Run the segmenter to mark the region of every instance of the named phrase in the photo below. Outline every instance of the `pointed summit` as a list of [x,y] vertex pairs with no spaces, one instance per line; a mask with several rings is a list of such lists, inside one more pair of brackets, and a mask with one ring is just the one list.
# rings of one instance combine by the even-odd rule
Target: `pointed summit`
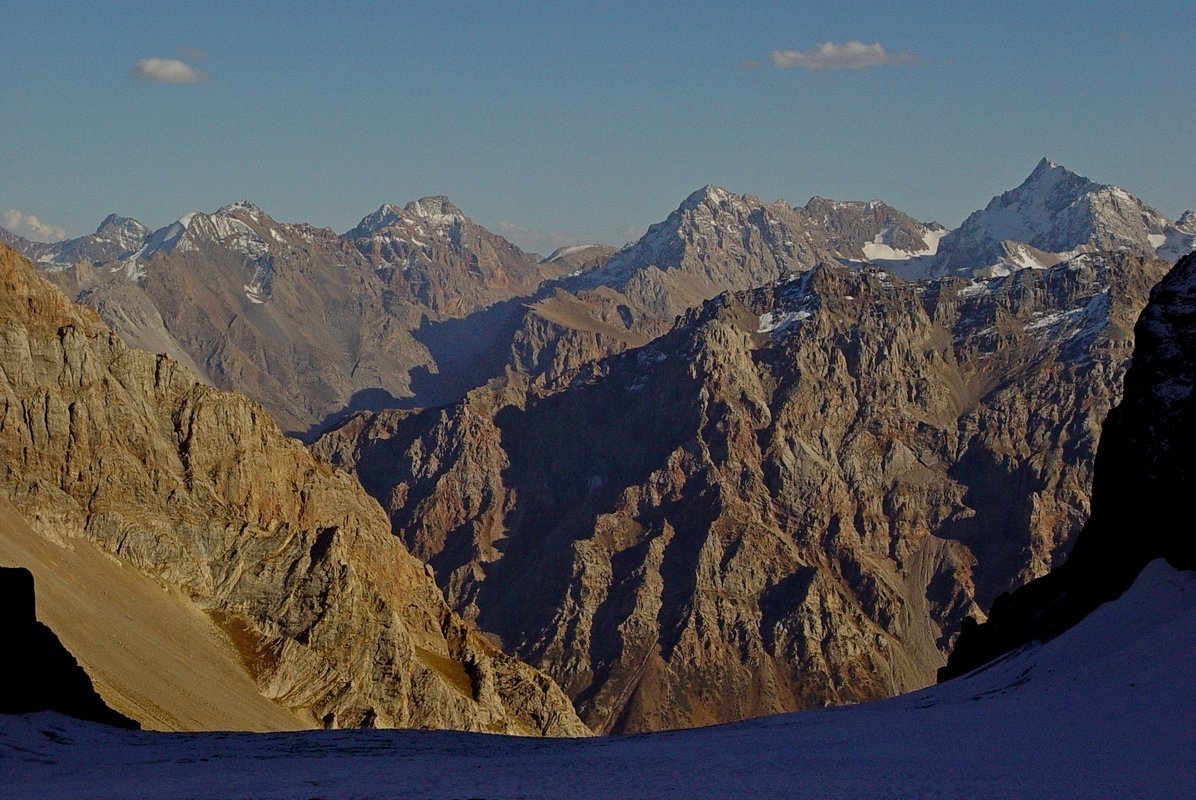
[[144,233],[148,233],[148,228],[136,219],[120,216],[114,213],[110,213],[97,227],[95,231],[96,235],[103,235],[110,231],[140,231]]
[[[1166,218],[1118,186],[1099,184],[1044,157],[1021,185],[992,199],[983,210],[972,213],[960,227],[943,238],[938,259],[933,264],[930,275],[956,271],[968,273],[978,269],[1016,270],[1027,267],[1042,267],[1079,253],[1101,250],[1128,250],[1153,255],[1165,239]],[[1009,252],[1031,252],[1022,247],[1008,247],[1010,241],[1050,257],[1009,258]]]
[[465,214],[445,196],[439,195],[425,197],[408,203],[402,207],[386,202],[374,212],[363,218],[356,228],[344,234],[348,238],[368,237],[391,226],[414,226],[427,225],[435,228],[448,227],[455,223],[464,223],[469,221]]
[[1043,157],[1036,165],[1030,176],[1032,178],[1039,175],[1044,175],[1053,172],[1060,171],[1070,174],[1075,174],[1047,157]]
[[692,209],[701,205],[716,206],[732,199],[742,199],[718,185],[708,184],[707,185],[691,193],[682,203],[679,210]]
[[363,217],[356,228],[344,234],[348,237],[361,236],[367,236],[394,223],[399,219],[400,209],[389,203],[383,203],[376,211]]
[[1102,186],[1078,174],[1059,164],[1044,157],[1038,163],[1028,177],[1016,189],[1006,193],[1002,197],[1021,191],[1031,191],[1038,194],[1052,191],[1059,187],[1067,187],[1063,190],[1073,194],[1077,194],[1102,188]]

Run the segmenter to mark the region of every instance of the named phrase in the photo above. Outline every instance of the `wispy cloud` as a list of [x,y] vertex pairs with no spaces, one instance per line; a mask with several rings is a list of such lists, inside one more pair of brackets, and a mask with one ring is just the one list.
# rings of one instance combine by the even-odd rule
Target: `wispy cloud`
[[586,243],[580,237],[567,233],[528,228],[506,221],[499,221],[498,226],[498,233],[525,251],[547,255],[561,247]]
[[914,64],[918,62],[917,57],[907,51],[890,54],[886,52],[880,43],[866,44],[854,40],[841,44],[825,42],[812,49],[803,51],[794,50],[774,51],[770,54],[770,59],[774,66],[781,69],[800,68],[816,71],[842,69],[862,69],[871,67]]
[[66,238],[66,230],[60,227],[44,223],[35,216],[26,214],[14,209],[8,209],[0,217],[3,227],[13,233],[35,241],[50,242],[60,241]]
[[140,80],[170,84],[190,83],[194,84],[206,82],[209,78],[206,73],[181,60],[170,58],[151,57],[139,60],[130,72],[130,77]]

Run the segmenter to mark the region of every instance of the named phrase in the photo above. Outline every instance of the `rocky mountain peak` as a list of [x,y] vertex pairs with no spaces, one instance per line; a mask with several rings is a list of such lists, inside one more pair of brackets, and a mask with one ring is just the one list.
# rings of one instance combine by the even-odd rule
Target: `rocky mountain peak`
[[269,254],[269,246],[257,231],[254,226],[272,229],[278,224],[256,205],[246,200],[223,206],[213,213],[189,212],[171,224],[154,232],[147,239],[144,247],[135,255],[139,259],[147,261],[160,253],[197,251],[201,246],[215,244],[222,248],[256,260],[264,258]]
[[256,221],[263,219],[269,220],[270,218],[258,205],[248,200],[242,200],[222,206],[217,210],[216,215],[231,216],[243,216],[248,217]]
[[383,204],[378,210],[363,218],[357,227],[346,234],[346,238],[355,239],[368,238],[394,226],[418,229],[428,227],[439,230],[470,222],[469,218],[445,196],[431,196],[412,201],[401,207],[390,203]]
[[[764,213],[764,203],[751,195],[737,195],[715,185],[707,185],[692,193],[664,220],[650,226],[643,236],[614,255],[606,265],[586,276],[586,286],[604,284],[619,287],[650,266],[662,269],[678,269],[688,259],[707,261],[732,248],[740,250],[737,261],[743,261],[745,257],[742,251],[745,244],[753,248],[760,246],[759,241],[753,241],[752,231],[756,231],[755,239],[759,240],[759,230],[776,222]],[[741,281],[733,279],[721,288],[746,288]],[[789,208],[784,203],[777,203],[782,210]]]
[[736,195],[721,187],[712,184],[708,184],[692,193],[683,201],[678,210],[684,211],[704,207],[711,209],[715,209],[737,202],[744,202],[752,199],[745,196]]
[[124,235],[133,234],[143,237],[149,233],[149,229],[137,220],[111,213],[100,223],[95,232],[97,236],[110,236],[116,234]]
[[438,195],[426,197],[410,202],[404,207],[405,211],[433,225],[439,226],[468,221],[463,212],[457,207],[445,196]]
[[1009,259],[1008,241],[1026,245],[1036,251],[1064,258],[1075,253],[1099,250],[1125,250],[1153,254],[1166,244],[1168,223],[1162,215],[1120,187],[1100,184],[1044,158],[1019,186],[993,198],[984,209],[973,213],[955,230],[943,237],[938,257],[929,264],[929,273],[964,272],[993,267],[1008,270],[1049,265],[1033,258]]
[[1021,186],[1050,186],[1065,182],[1084,183],[1099,186],[1090,180],[1043,156]]

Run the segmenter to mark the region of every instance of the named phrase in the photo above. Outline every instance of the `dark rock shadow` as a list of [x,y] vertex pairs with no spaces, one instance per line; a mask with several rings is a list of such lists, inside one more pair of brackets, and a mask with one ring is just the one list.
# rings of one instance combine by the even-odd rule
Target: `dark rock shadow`
[[409,370],[411,395],[397,398],[384,388],[371,388],[357,391],[344,407],[328,415],[304,431],[287,432],[308,445],[355,414],[364,411],[433,408],[457,402],[469,391],[503,375],[514,335],[519,325],[525,305],[534,301],[535,297],[520,297],[498,303],[465,317],[433,322],[426,317],[411,335],[431,353],[434,366],[420,365]]
[[138,729],[140,725],[109,707],[95,690],[90,678],[50,628],[36,620],[34,580],[28,569],[0,567],[0,606],[5,612],[4,636],[6,648],[0,659],[0,713],[19,714],[53,711],[84,720],[125,728]]

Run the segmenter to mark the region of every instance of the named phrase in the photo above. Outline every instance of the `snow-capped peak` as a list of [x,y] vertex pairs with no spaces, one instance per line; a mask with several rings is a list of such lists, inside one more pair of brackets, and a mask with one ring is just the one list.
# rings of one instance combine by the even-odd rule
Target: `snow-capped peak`
[[265,216],[265,212],[256,204],[248,200],[242,200],[225,205],[219,208],[216,213],[218,215],[230,215],[236,212],[241,212],[245,214],[256,221]]
[[702,208],[708,209],[712,213],[729,208],[733,210],[744,210],[749,205],[760,205],[759,201],[748,196],[736,194],[716,185],[709,184],[688,195],[675,212],[682,214]]
[[994,199],[989,206],[1002,199],[1019,200],[1031,195],[1040,197],[1062,189],[1067,195],[1072,196],[1104,188],[1100,185],[1044,157],[1038,163],[1028,177],[1017,188]]
[[933,271],[939,273],[957,270],[971,271],[1001,264],[1009,248],[1008,241],[1026,245],[1044,253],[1066,256],[1086,251],[1128,249],[1153,253],[1163,244],[1168,223],[1162,215],[1119,187],[1097,183],[1044,158],[1019,186],[992,199],[985,208],[970,215],[959,228],[943,237]]
[[401,210],[389,203],[384,203],[379,209],[363,218],[355,230],[349,233],[369,234],[382,229],[398,221]]
[[389,203],[382,204],[377,211],[364,217],[356,228],[345,235],[351,238],[371,236],[389,227],[397,225],[401,226],[426,227],[434,229],[448,228],[467,221],[465,215],[444,196],[431,196],[410,202],[401,208]]
[[465,221],[464,214],[444,196],[430,196],[408,203],[403,210],[433,226],[445,226]]

